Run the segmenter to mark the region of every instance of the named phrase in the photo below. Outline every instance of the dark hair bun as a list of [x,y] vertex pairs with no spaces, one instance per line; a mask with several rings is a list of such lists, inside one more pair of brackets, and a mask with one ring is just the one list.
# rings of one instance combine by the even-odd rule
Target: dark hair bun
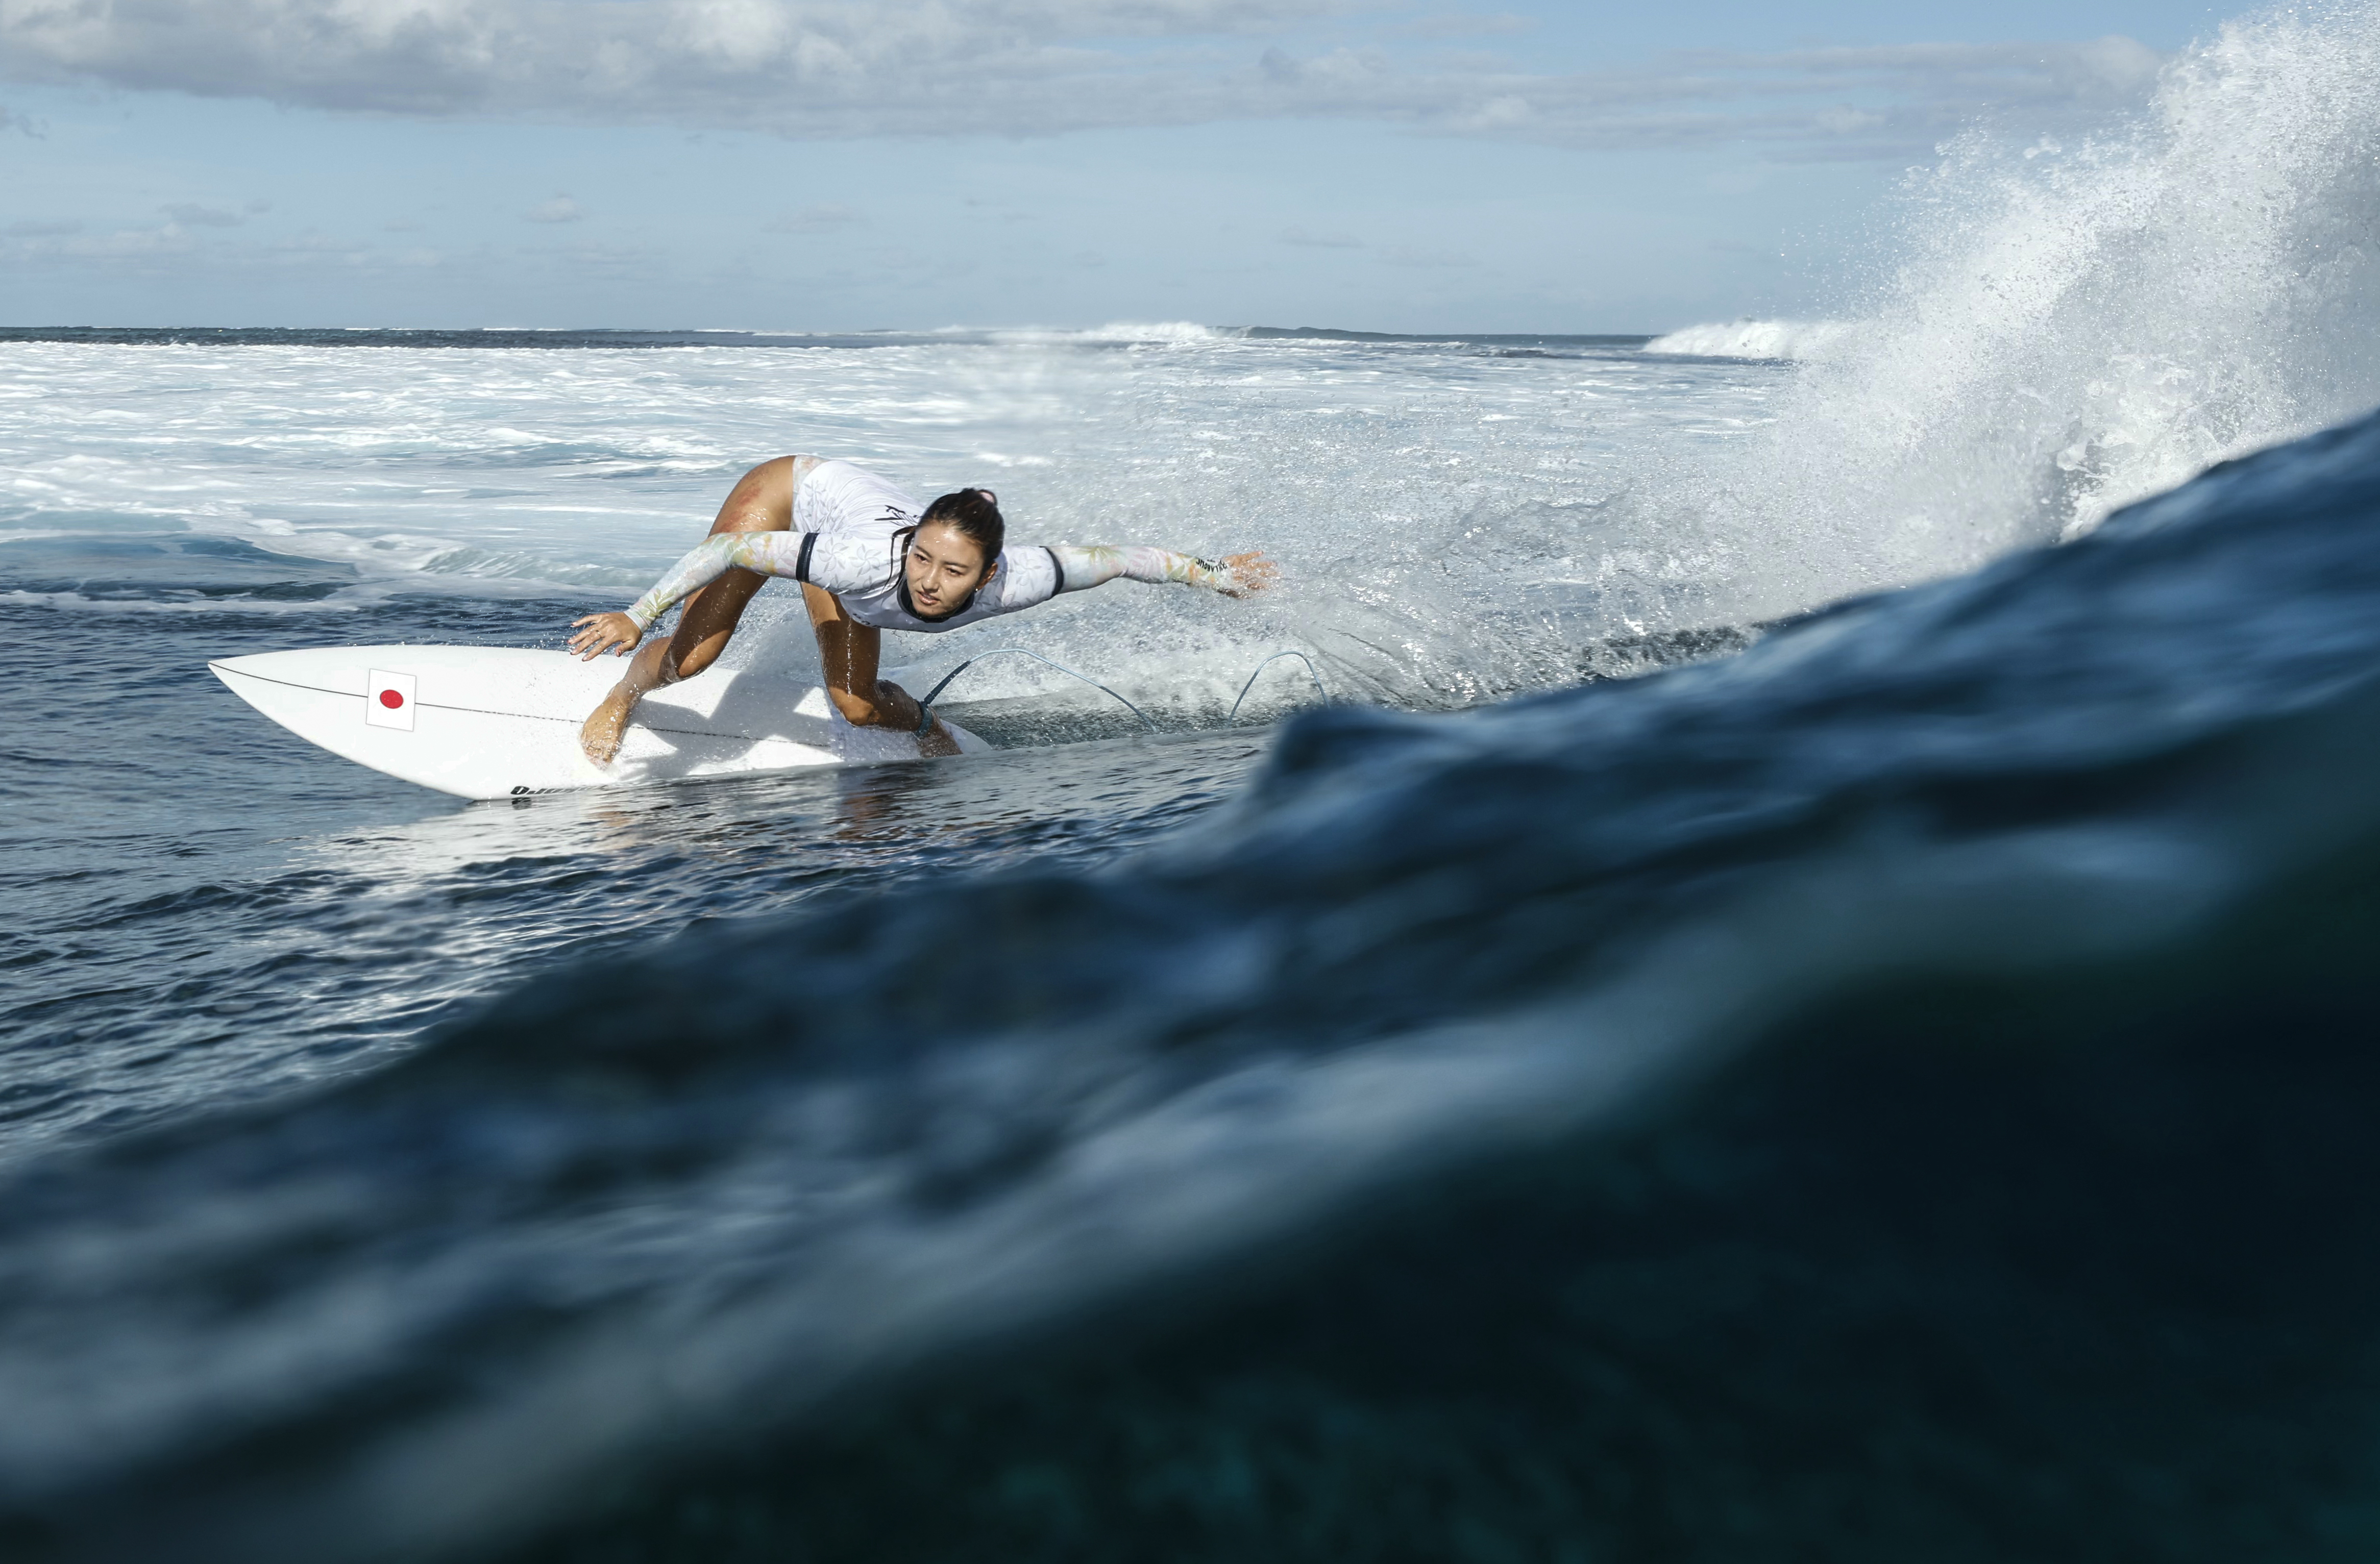
[[987,563],[998,557],[1004,544],[1004,522],[992,491],[983,489],[967,489],[942,495],[926,508],[919,525],[947,525],[979,545]]

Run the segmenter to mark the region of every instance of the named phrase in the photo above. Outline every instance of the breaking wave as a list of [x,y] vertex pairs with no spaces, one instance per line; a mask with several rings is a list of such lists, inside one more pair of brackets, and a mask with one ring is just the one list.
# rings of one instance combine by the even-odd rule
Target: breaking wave
[[[1804,358],[1759,436],[1692,468],[1673,466],[1631,503],[1645,537],[1697,537],[1721,564],[1710,576],[1709,612],[1718,619],[1755,619],[1862,590],[1964,571],[2013,548],[2085,534],[2115,508],[2175,485],[2215,462],[2330,424],[2380,401],[2380,251],[2370,226],[2380,191],[2380,7],[2362,3],[2271,10],[2231,22],[2168,64],[2145,111],[2088,135],[2022,144],[1979,131],[1951,144],[1937,164],[1911,174],[1887,223],[1880,273],[1846,297],[1815,346],[1756,323],[1739,330],[1739,344]],[[1695,328],[1692,340],[1722,350],[1734,328]]]
[[1660,335],[1645,343],[1643,352],[1676,356],[1770,360],[1799,360],[1819,357],[1842,339],[1848,328],[1838,322],[1745,320],[1730,322],[1698,324]]

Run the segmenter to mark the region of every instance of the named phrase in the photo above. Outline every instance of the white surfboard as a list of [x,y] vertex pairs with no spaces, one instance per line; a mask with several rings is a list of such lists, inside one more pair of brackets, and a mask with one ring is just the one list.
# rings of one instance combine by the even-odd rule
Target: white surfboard
[[[550,791],[920,758],[916,734],[852,727],[816,685],[720,668],[647,696],[639,704],[614,764],[602,769],[587,760],[578,743],[579,726],[624,672],[620,660],[580,661],[565,651],[462,646],[397,646],[292,649],[219,660],[208,665],[240,697],[282,726],[336,755],[404,780],[470,799],[502,798]],[[944,720],[964,752],[992,747]]]

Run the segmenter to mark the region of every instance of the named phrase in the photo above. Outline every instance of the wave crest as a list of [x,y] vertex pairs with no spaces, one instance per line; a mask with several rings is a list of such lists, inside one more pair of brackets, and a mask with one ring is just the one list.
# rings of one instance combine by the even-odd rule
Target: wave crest
[[1819,357],[1841,339],[1847,328],[1841,322],[1743,319],[1735,321],[1696,324],[1657,337],[1645,345],[1644,351],[1652,354],[1726,358],[1801,360]]

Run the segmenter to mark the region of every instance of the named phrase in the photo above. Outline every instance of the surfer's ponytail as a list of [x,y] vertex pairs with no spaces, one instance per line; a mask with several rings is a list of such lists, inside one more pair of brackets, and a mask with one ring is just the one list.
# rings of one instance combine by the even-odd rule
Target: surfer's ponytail
[[919,525],[944,524],[978,544],[988,565],[999,556],[1004,544],[1004,524],[994,492],[978,487],[941,495],[925,509]]

